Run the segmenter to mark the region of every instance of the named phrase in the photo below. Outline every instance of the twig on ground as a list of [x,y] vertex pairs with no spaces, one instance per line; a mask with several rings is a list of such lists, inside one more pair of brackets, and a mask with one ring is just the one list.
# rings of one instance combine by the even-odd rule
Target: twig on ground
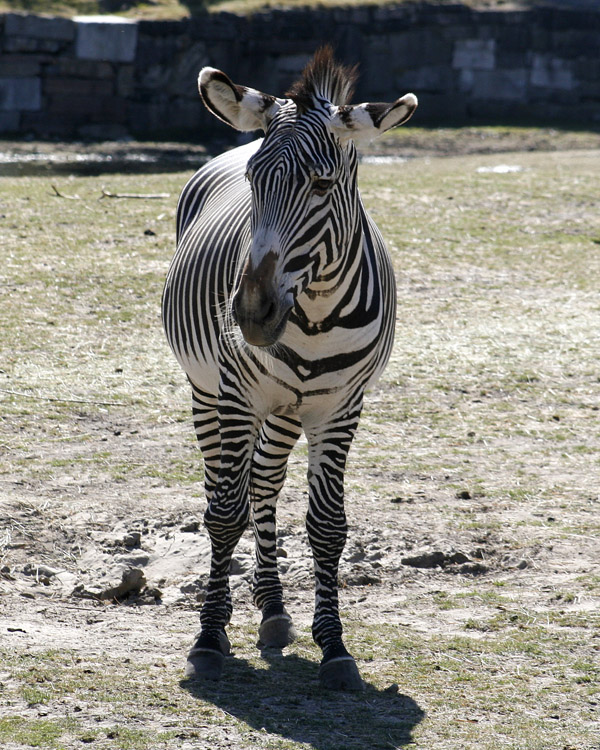
[[109,198],[140,199],[162,199],[170,197],[170,193],[144,194],[122,193],[113,193],[102,188],[102,194],[99,199],[100,200],[106,197]]
[[83,404],[88,404],[112,406],[121,406],[122,404],[118,402],[113,402],[93,400],[56,397],[47,396],[36,394],[29,394],[7,389],[0,389],[0,393],[4,393],[8,394],[36,400],[44,400],[54,402],[76,403]]
[[56,196],[58,197],[67,199],[72,200],[80,200],[80,196],[76,194],[72,195],[68,195],[61,192],[58,189],[54,184],[51,184],[52,189],[53,189]]

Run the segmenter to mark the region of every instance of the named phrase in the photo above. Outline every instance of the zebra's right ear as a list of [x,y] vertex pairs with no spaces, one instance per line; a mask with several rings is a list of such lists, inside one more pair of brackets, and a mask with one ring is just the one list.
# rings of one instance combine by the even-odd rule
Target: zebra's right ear
[[205,67],[200,72],[198,79],[198,86],[201,97],[208,110],[223,122],[240,131],[266,130],[270,121],[272,120],[284,101],[250,88],[234,84],[224,72],[210,67]]

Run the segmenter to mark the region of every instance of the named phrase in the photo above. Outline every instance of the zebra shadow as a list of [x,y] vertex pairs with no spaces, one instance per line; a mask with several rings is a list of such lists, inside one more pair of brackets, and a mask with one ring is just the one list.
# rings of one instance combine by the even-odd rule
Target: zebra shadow
[[[338,693],[322,689],[318,682],[318,664],[293,654],[283,656],[279,651],[271,650],[262,652],[263,664],[257,668],[244,659],[234,658],[227,660],[222,680],[217,683],[183,679],[180,686],[198,700],[218,707],[225,714],[242,722],[248,726],[238,728],[248,747],[258,745],[268,747],[268,736],[309,744],[315,750],[371,750],[401,748],[411,742],[413,729],[423,718],[425,713],[412,698],[398,692],[396,684],[380,691],[365,681],[365,690],[361,693]],[[254,738],[248,735],[248,727],[258,733]],[[211,731],[208,726],[203,732],[209,740]]]

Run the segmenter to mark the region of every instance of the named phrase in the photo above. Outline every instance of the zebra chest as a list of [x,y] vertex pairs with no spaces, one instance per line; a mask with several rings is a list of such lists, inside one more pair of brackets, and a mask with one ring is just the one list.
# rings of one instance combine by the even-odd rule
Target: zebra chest
[[368,382],[378,370],[382,357],[379,337],[356,336],[356,332],[332,330],[325,334],[306,336],[295,331],[291,325],[281,341],[267,353],[254,350],[248,353],[254,366],[256,378],[254,382],[259,398],[265,402],[268,410],[284,412],[313,408],[325,399],[334,401],[343,400],[348,392],[354,391],[358,384]]

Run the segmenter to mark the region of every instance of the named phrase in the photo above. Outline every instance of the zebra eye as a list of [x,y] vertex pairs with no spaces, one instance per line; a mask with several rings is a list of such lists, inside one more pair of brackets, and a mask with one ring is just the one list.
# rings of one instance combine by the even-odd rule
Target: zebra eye
[[314,191],[319,195],[324,195],[330,187],[332,183],[332,180],[325,178],[319,178],[314,181],[312,186]]

